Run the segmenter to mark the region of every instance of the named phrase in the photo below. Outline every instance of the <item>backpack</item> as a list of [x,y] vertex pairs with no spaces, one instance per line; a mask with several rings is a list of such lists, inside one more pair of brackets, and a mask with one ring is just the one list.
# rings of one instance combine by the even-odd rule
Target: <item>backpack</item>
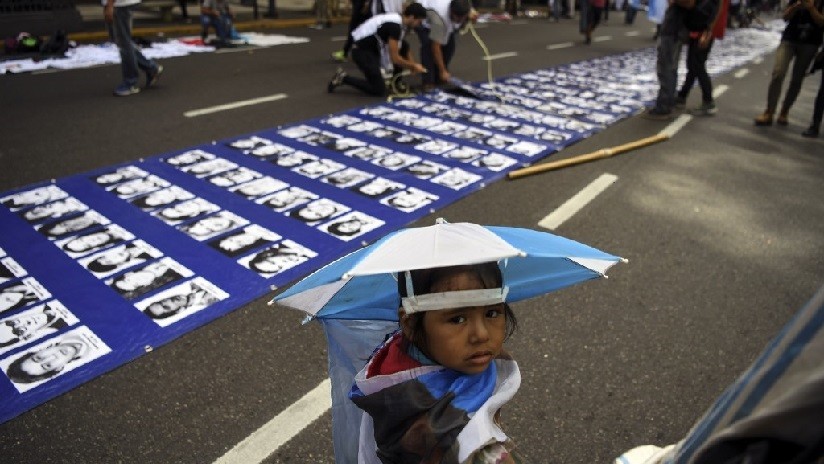
[[50,37],[47,41],[43,43],[40,49],[40,53],[44,55],[64,55],[66,51],[70,48],[70,43],[64,30],[58,30],[55,34]]

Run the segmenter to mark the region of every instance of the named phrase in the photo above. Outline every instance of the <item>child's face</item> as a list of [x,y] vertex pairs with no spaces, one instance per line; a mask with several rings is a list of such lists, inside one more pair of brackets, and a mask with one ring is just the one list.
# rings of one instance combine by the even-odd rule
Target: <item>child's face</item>
[[[484,371],[493,360],[500,354],[506,334],[506,321],[504,304],[429,311],[424,314],[423,326],[428,342],[426,350],[433,360],[446,367],[467,374],[476,374]],[[483,283],[475,273],[464,271],[447,275],[432,284],[431,293],[461,290],[484,289]]]

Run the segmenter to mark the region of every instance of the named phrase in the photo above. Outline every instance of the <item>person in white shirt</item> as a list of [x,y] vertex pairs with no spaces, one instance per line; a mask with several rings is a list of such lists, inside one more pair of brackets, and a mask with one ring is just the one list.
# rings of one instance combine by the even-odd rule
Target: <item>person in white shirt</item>
[[424,88],[430,88],[437,84],[447,83],[451,78],[448,67],[456,48],[456,33],[470,20],[474,20],[477,16],[477,12],[471,8],[469,0],[422,0],[421,4],[427,9],[426,21],[416,29],[421,45],[421,60],[423,65],[427,70],[423,77]]

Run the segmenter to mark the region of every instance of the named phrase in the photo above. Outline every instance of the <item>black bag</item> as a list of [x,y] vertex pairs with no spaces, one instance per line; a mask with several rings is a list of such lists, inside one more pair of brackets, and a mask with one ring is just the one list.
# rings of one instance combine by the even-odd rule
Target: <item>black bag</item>
[[63,56],[70,47],[70,43],[67,36],[66,32],[62,30],[58,30],[55,34],[50,37],[46,42],[44,42],[40,49],[40,53],[43,55],[56,55]]

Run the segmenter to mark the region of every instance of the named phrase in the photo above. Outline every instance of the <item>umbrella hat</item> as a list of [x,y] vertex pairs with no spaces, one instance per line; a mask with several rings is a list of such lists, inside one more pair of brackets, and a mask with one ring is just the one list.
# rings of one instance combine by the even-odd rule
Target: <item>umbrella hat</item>
[[400,301],[397,292],[397,273],[409,270],[423,269],[490,262],[498,262],[502,272],[504,284],[508,289],[506,301],[513,302],[540,295],[587,280],[604,276],[608,268],[622,259],[580,243],[550,233],[518,228],[479,225],[468,223],[447,223],[440,220],[432,226],[399,230],[320,269],[299,282],[273,300],[282,305],[303,311],[317,318],[380,320],[396,320]]

